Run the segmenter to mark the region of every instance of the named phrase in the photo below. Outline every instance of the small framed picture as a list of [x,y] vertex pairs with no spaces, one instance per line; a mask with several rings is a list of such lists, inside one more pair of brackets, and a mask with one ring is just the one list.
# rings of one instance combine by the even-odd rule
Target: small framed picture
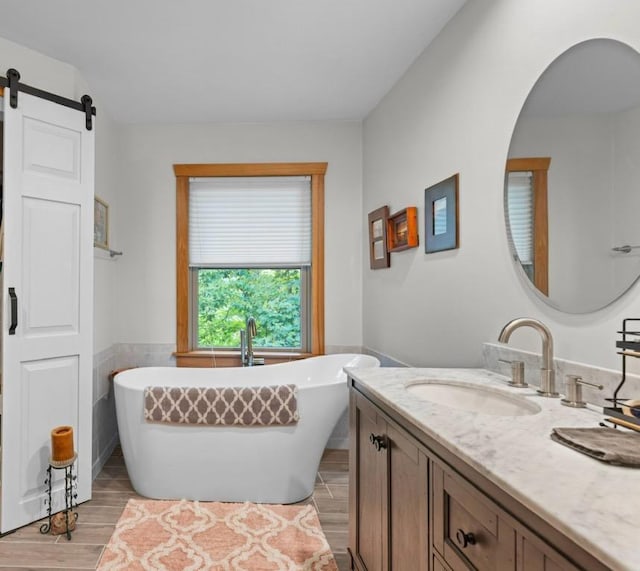
[[430,187],[425,190],[425,252],[430,253],[459,248],[458,199],[458,189],[459,175],[456,174]]
[[109,226],[108,211],[109,207],[107,203],[96,196],[94,199],[94,246],[100,248],[107,250],[109,249]]
[[390,267],[390,258],[387,246],[387,236],[386,231],[389,212],[388,206],[383,206],[373,211],[368,214],[369,236],[370,264],[370,269],[380,269]]
[[400,251],[418,246],[417,217],[417,207],[412,206],[404,209],[390,216],[387,223],[388,231],[388,251],[393,252]]

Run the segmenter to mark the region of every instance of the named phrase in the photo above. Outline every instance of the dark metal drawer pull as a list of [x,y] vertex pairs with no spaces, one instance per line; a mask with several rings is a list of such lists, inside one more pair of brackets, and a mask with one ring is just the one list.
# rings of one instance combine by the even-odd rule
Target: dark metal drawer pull
[[371,432],[369,439],[374,446],[377,451],[380,451],[387,448],[386,439],[384,435],[375,435]]
[[456,539],[458,543],[463,549],[470,545],[476,545],[476,540],[474,534],[470,532],[466,533],[461,529],[458,529],[456,533]]

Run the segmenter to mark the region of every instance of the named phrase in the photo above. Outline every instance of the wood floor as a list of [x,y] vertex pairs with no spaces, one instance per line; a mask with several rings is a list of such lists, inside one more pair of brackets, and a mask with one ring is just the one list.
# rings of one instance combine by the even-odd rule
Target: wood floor
[[[73,533],[71,542],[64,536],[41,535],[39,531],[39,522],[25,527],[0,539],[0,571],[53,570],[94,570],[129,497],[138,497],[131,487],[121,454],[117,449],[94,482],[92,499],[78,507],[79,515],[77,528]],[[347,450],[328,450],[322,459],[313,496],[307,501],[313,502],[317,508],[323,529],[337,561],[340,571],[347,571],[349,567],[349,558],[346,552],[348,513],[348,467]]]

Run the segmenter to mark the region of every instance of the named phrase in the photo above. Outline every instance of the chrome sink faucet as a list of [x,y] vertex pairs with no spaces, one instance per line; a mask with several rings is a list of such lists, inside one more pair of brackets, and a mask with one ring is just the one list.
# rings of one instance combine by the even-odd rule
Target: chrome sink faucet
[[555,377],[553,347],[553,340],[550,330],[541,322],[532,318],[516,318],[507,323],[503,328],[499,336],[498,341],[502,343],[508,343],[512,332],[521,327],[530,327],[537,331],[541,336],[542,342],[542,366],[540,370],[540,387],[537,391],[540,395],[548,397],[558,397],[559,395],[555,389]]

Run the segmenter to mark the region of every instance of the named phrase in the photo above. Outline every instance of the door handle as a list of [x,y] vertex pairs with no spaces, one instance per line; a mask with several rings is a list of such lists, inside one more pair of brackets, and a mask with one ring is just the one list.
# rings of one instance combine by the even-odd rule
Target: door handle
[[460,546],[464,549],[469,545],[476,545],[476,539],[473,533],[469,532],[465,532],[463,529],[458,529],[456,533],[456,540]]
[[14,335],[18,324],[18,301],[17,296],[15,292],[15,288],[9,286],[8,291],[10,299],[11,319],[8,335]]
[[372,444],[377,451],[380,451],[387,448],[387,444],[386,439],[384,435],[376,435],[371,432],[369,439]]

